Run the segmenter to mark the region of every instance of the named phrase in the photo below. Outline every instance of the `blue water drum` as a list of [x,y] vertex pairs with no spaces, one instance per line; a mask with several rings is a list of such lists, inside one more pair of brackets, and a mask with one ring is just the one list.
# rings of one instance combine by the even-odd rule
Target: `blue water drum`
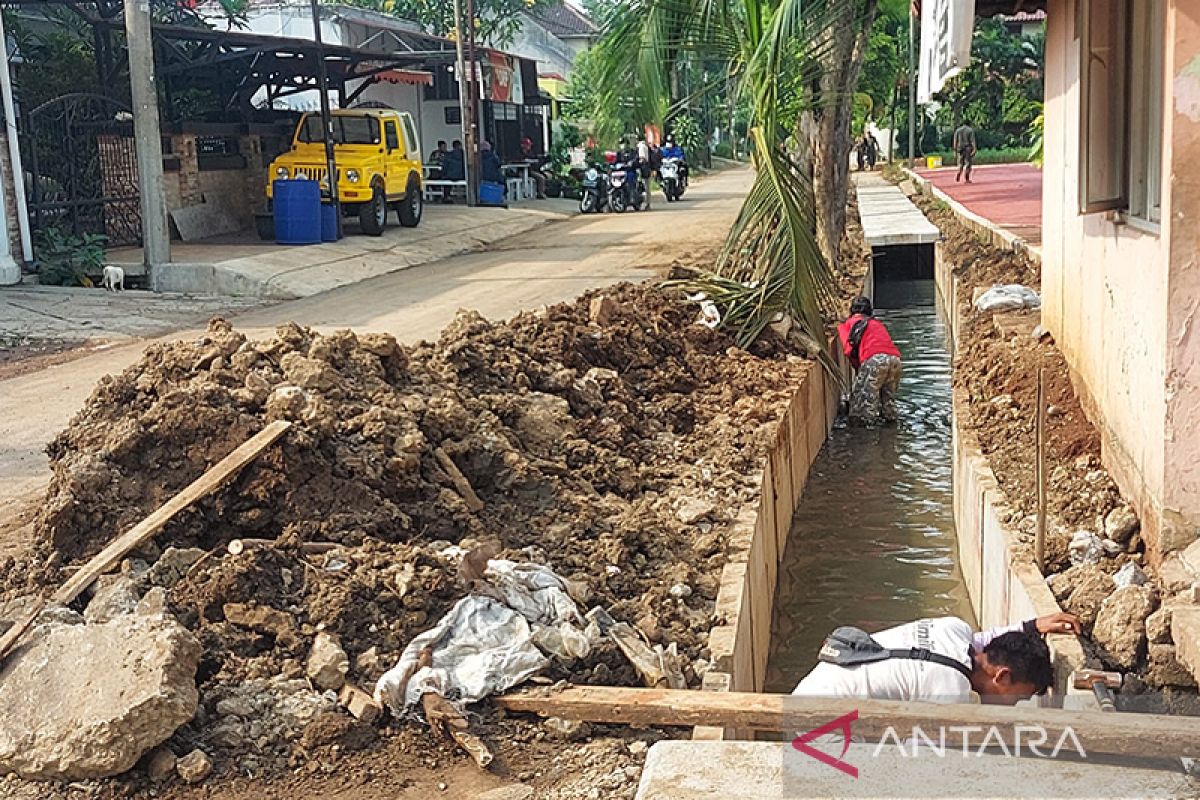
[[321,196],[318,181],[298,179],[294,180],[277,180],[273,182],[273,205],[276,241],[280,244],[314,244],[322,242]]
[[340,238],[338,234],[338,225],[337,210],[332,203],[323,203],[321,207],[321,222],[322,228],[321,233],[323,242],[335,242]]

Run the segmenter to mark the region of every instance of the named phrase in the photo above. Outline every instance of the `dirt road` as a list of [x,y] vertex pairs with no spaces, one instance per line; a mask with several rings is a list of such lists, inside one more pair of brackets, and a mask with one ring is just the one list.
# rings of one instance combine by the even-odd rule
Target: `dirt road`
[[[230,317],[241,330],[268,329],[290,320],[327,330],[347,327],[362,331],[386,331],[407,342],[434,337],[460,308],[473,308],[489,318],[506,318],[521,311],[571,298],[589,288],[652,276],[678,259],[690,263],[708,257],[723,238],[750,183],[748,169],[718,173],[694,185],[681,203],[667,204],[658,194],[651,212],[579,217],[500,242],[487,252],[469,254],[383,276],[314,296]],[[0,382],[5,414],[0,416],[0,534],[19,528],[29,519],[31,505],[38,501],[49,476],[44,447],[69,421],[102,376],[119,371],[137,360],[151,340],[140,340]],[[20,543],[11,537],[0,538],[0,551]],[[165,338],[185,338],[195,331],[183,330]]]

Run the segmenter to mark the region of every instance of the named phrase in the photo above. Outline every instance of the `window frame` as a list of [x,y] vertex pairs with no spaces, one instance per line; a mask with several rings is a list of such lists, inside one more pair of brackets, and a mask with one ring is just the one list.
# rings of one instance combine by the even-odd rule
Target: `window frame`
[[[1117,185],[1115,194],[1094,195],[1091,184],[1094,140],[1092,129],[1093,114],[1092,87],[1094,82],[1092,37],[1097,28],[1094,24],[1094,3],[1090,0],[1076,0],[1083,9],[1079,16],[1080,34],[1080,114],[1079,205],[1081,215],[1122,210],[1128,206],[1129,143],[1130,139],[1129,114],[1121,113],[1114,115],[1121,123],[1118,162],[1115,166]],[[1109,70],[1120,76],[1122,96],[1117,102],[1108,104],[1110,113],[1114,104],[1125,110],[1129,107],[1130,64],[1128,40],[1129,22],[1129,8],[1127,0],[1102,0],[1121,10],[1124,19],[1116,27],[1113,50],[1122,59],[1116,70]],[[1113,120],[1114,114],[1104,114],[1103,119]]]

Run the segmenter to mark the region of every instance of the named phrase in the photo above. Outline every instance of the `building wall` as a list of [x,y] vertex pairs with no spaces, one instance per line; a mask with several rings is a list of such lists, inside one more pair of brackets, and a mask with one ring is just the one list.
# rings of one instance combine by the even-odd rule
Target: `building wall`
[[535,21],[527,16],[523,16],[521,25],[514,37],[503,49],[524,58],[536,61],[539,74],[555,73],[568,77],[577,51],[565,42],[550,33]]
[[[1104,459],[1126,495],[1134,500],[1150,529],[1161,519],[1165,472],[1163,438],[1166,416],[1166,315],[1170,253],[1170,197],[1164,197],[1161,230],[1157,235],[1114,223],[1106,214],[1081,215],[1078,211],[1080,124],[1080,46],[1074,30],[1075,0],[1065,0],[1051,8],[1047,22],[1045,106],[1045,165],[1043,207],[1043,321],[1069,362],[1078,388],[1103,436]],[[1164,173],[1170,169],[1169,147],[1164,149]]]
[[1172,167],[1169,180],[1162,184],[1170,195],[1170,215],[1164,207],[1164,218],[1189,221],[1173,227],[1170,237],[1171,270],[1168,284],[1166,385],[1167,411],[1165,438],[1166,455],[1165,530],[1169,544],[1184,546],[1200,532],[1200,420],[1200,341],[1195,332],[1200,296],[1200,234],[1194,221],[1200,217],[1200,106],[1200,3],[1177,0],[1167,24],[1174,51],[1168,53],[1167,69],[1168,101],[1165,108],[1171,122],[1170,147]]

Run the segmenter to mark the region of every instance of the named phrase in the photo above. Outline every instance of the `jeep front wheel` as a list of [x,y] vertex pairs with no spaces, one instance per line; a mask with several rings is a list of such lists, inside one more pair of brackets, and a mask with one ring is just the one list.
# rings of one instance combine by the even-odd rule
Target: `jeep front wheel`
[[359,208],[359,219],[362,232],[371,236],[379,236],[383,233],[386,223],[387,206],[385,193],[382,185],[377,183],[372,186],[372,196],[370,201],[362,204]]
[[400,223],[404,227],[416,227],[421,219],[423,208],[422,190],[418,178],[413,174],[409,177],[405,196],[397,205],[397,213]]

